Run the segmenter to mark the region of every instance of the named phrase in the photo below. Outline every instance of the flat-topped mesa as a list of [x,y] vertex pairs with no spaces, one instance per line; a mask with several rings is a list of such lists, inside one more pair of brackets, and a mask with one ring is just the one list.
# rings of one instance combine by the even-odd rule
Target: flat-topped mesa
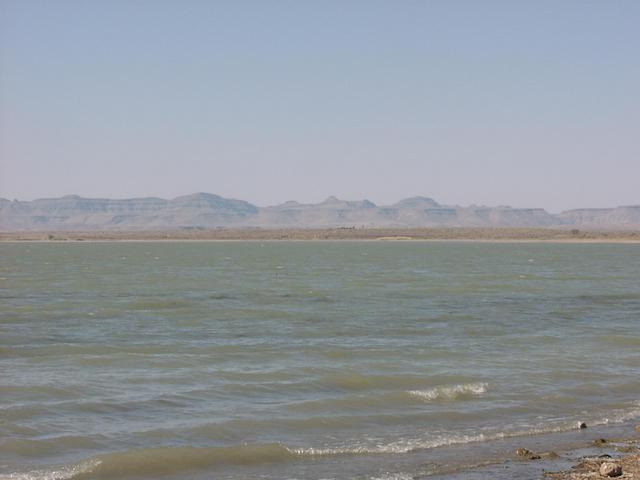
[[439,208],[441,205],[437,202],[431,198],[427,197],[419,196],[414,196],[399,201],[390,207],[397,208],[426,209],[435,208]]
[[169,201],[169,205],[173,208],[186,208],[214,210],[222,210],[247,214],[254,214],[258,212],[258,207],[248,202],[241,200],[224,198],[218,195],[207,193],[196,193],[193,194],[177,197]]
[[495,208],[489,207],[475,208],[473,213],[483,219],[481,223],[499,227],[504,226],[509,227],[513,226],[532,227],[557,225],[556,218],[541,208],[523,208],[501,207]]
[[330,196],[319,204],[310,204],[306,206],[310,207],[319,206],[325,207],[346,208],[376,208],[376,204],[366,199],[358,201],[354,201],[342,200],[334,196]]
[[75,195],[68,195],[60,198],[55,198],[39,199],[29,202],[12,202],[10,208],[14,209],[27,210],[33,214],[46,215],[46,214],[63,215],[94,214],[99,213],[139,213],[158,210],[166,207],[168,200],[153,197],[129,199],[86,198]]
[[640,223],[640,205],[629,205],[612,208],[592,208],[574,209],[563,212],[556,216],[566,224],[573,225],[598,226],[603,226],[614,225],[622,227],[637,227]]
[[281,208],[279,207],[285,208],[289,208],[301,206],[302,204],[298,202],[293,200],[289,200],[281,204],[275,205],[274,208]]

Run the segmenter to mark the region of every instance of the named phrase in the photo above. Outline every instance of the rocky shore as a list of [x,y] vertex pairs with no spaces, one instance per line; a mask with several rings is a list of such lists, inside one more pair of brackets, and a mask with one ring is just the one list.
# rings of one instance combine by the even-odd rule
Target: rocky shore
[[[640,439],[636,438],[630,439],[612,439],[598,438],[588,447],[568,453],[569,458],[573,457],[573,464],[572,468],[556,471],[548,471],[544,472],[544,478],[551,480],[578,480],[612,478],[629,479],[640,479]],[[518,448],[515,453],[517,457],[534,462],[545,459],[552,463],[556,459],[561,460],[561,456],[554,452],[537,453],[525,448]],[[635,429],[640,433],[640,424]]]
[[[473,457],[474,466],[470,465],[461,468],[457,463],[460,457],[452,457],[444,464],[438,465],[438,473],[412,477],[417,480],[588,480],[613,478],[640,480],[640,426],[627,425],[619,427],[610,427],[578,428],[579,432],[565,432],[560,442],[552,436],[531,437],[520,442],[513,442],[508,450],[499,445],[485,450],[479,454],[468,452],[467,456],[469,460]],[[571,436],[582,437],[582,441],[571,442]],[[567,441],[573,444],[567,448],[562,445]]]
[[634,479],[640,479],[640,443],[639,439],[621,440],[612,440],[600,439],[593,442],[596,447],[602,449],[603,453],[595,455],[586,455],[576,459],[576,463],[571,469],[562,471],[545,473],[545,478],[552,480],[575,480],[607,478]]

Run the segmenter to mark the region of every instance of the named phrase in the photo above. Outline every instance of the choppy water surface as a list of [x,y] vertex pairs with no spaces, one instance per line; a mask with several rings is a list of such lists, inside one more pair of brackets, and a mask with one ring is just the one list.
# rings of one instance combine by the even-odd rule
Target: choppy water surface
[[615,424],[640,417],[640,251],[639,245],[578,245],[397,242],[231,242],[227,243],[135,243],[1,244],[0,254],[0,478],[168,478],[172,479],[239,478],[363,479],[426,476],[441,470],[472,445],[497,445],[506,438],[527,438],[545,432],[574,432],[578,419],[593,425]]

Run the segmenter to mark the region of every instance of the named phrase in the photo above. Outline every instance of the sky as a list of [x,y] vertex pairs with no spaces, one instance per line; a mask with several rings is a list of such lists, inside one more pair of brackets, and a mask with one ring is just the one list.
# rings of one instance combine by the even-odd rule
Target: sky
[[117,198],[156,196],[167,198],[202,191],[246,200],[264,207],[290,200],[318,203],[330,195],[387,204],[415,195],[430,196],[441,203],[543,207],[551,212],[580,207],[607,207],[640,203],[640,1],[504,0],[315,0],[0,0],[0,197],[25,200],[69,194]]

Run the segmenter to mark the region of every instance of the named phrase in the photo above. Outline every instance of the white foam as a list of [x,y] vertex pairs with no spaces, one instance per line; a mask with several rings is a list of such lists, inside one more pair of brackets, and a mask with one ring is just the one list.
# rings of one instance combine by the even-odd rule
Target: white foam
[[463,444],[501,438],[503,434],[497,437],[488,437],[483,434],[476,435],[446,435],[428,440],[424,439],[407,439],[383,445],[367,446],[359,446],[328,448],[303,448],[287,449],[291,452],[303,456],[355,455],[380,454],[399,454],[408,453],[419,450],[435,448],[448,445]]
[[625,422],[640,417],[640,401],[635,401],[635,408],[629,409],[630,410],[620,409],[614,410],[606,417],[601,418],[591,422],[591,424],[598,425],[604,425],[612,423],[616,424]]
[[380,476],[372,477],[371,480],[414,480],[415,476],[405,473],[388,473]]
[[75,465],[63,466],[52,469],[33,470],[25,472],[18,472],[7,474],[0,474],[0,480],[69,480],[80,474],[89,473],[102,463],[100,460],[88,460]]
[[[535,425],[515,427],[504,431],[487,431],[483,433],[437,433],[429,438],[406,438],[392,443],[373,445],[358,445],[330,448],[286,448],[292,453],[303,456],[354,455],[383,454],[400,454],[446,446],[465,444],[498,440],[509,438],[572,431],[575,427],[575,419],[568,419],[560,422],[546,423]],[[586,419],[588,425],[601,425],[613,423],[620,423],[640,417],[640,402],[636,402],[637,408],[612,411],[605,417]],[[481,393],[486,391],[486,384],[470,384],[468,385],[458,385],[453,387],[468,387],[464,391],[473,391]]]
[[426,390],[413,390],[406,392],[411,395],[426,400],[450,400],[458,398],[462,396],[479,396],[487,392],[488,387],[488,383],[472,383],[468,384],[461,384],[449,386],[441,386]]

